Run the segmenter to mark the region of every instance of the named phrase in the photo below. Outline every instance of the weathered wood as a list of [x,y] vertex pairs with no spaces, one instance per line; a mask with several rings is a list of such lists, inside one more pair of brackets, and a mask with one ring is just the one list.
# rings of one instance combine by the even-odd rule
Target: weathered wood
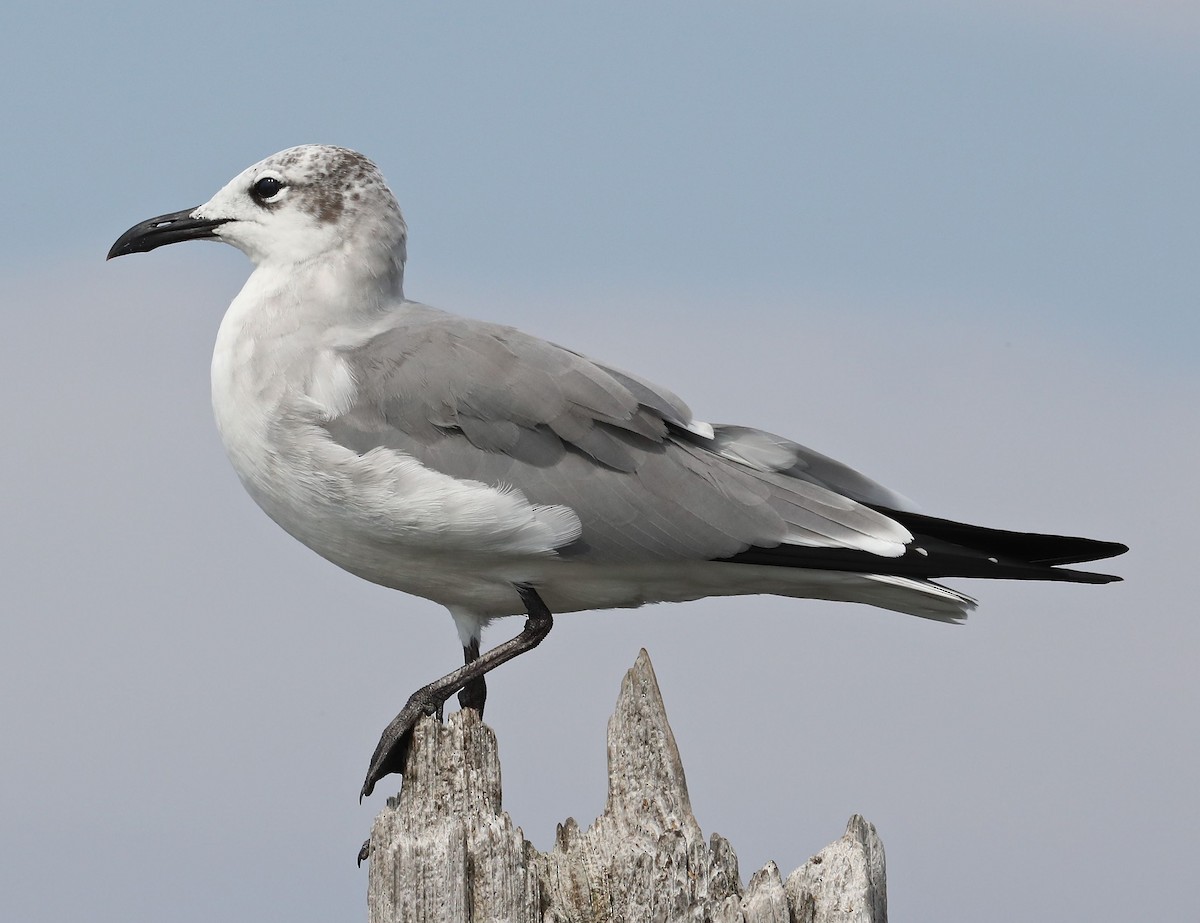
[[872,825],[855,814],[843,835],[783,880],[773,861],[757,871],[743,889],[734,848],[716,833],[706,842],[691,810],[684,772],[648,655],[643,650],[624,680],[608,730],[609,793],[604,811],[585,832],[570,818],[558,827],[555,845],[547,854],[534,849],[501,806],[500,766],[494,733],[470,709],[452,714],[445,725],[426,718],[415,729],[400,796],[390,799],[372,827],[368,897],[369,923],[461,923],[465,921],[513,921],[517,923],[675,923],[679,921],[741,923],[887,923],[884,849]]

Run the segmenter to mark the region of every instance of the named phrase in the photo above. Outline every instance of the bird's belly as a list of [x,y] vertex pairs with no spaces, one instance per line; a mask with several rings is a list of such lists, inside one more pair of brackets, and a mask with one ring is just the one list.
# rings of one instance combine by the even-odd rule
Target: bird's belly
[[[609,566],[560,559],[551,547],[522,541],[504,526],[516,517],[511,506],[496,507],[491,487],[474,496],[470,487],[424,469],[409,458],[402,467],[415,476],[380,480],[379,466],[328,443],[317,428],[306,434],[290,429],[285,440],[272,439],[270,422],[255,435],[222,427],[228,454],[247,492],[271,519],[299,541],[333,563],[362,579],[490,618],[524,612],[513,584],[536,585],[554,612],[637,606],[654,601],[679,601],[722,592],[733,572],[710,574],[699,580],[705,562],[664,567],[660,564]],[[511,493],[500,494],[506,505],[514,501]]]
[[497,613],[523,611],[512,584],[532,579],[530,566],[555,556],[554,550],[578,537],[579,521],[568,508],[532,505],[519,493],[444,475],[397,451],[381,448],[360,455],[332,441],[313,408],[264,391],[234,395],[219,386],[214,363],[214,410],[223,445],[244,487],[259,506],[288,533],[325,558],[363,579],[450,605]]

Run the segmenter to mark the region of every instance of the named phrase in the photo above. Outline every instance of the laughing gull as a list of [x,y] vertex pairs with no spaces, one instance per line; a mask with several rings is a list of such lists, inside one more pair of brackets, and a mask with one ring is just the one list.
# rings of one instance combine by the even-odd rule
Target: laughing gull
[[[1108,583],[1117,577],[1057,567],[1122,554],[1121,543],[983,528],[918,514],[904,499],[839,462],[776,435],[742,426],[704,424],[671,392],[635,375],[506,326],[459,317],[404,298],[407,225],[376,165],[357,152],[333,146],[306,145],[279,152],[240,173],[205,204],[138,223],[115,241],[109,258],[186,240],[215,238],[241,249],[256,266],[220,324],[212,364],[212,399],[221,439],[246,490],[276,524],[324,557],[363,579],[438,602],[450,610],[464,647],[465,665],[417,691],[380,738],[361,792],[368,796],[382,775],[401,771],[413,724],[458,692],[461,706],[484,709],[486,672],[537,645],[552,627],[552,613],[760,593],[857,602],[947,622],[959,621],[976,605],[969,597],[931,581],[935,577],[977,577]],[[481,655],[481,630],[496,617],[526,614],[520,634]]]

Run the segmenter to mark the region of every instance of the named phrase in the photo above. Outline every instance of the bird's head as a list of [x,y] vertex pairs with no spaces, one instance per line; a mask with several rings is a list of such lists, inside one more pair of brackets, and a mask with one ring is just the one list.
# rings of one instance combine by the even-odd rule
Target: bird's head
[[305,145],[278,152],[243,171],[201,206],[148,219],[127,230],[111,247],[108,258],[155,249],[164,245],[192,239],[217,239],[238,247],[259,267],[287,268],[322,258],[345,261],[353,269],[378,276],[401,271],[405,260],[406,228],[397,202],[374,163],[355,151],[328,145]]

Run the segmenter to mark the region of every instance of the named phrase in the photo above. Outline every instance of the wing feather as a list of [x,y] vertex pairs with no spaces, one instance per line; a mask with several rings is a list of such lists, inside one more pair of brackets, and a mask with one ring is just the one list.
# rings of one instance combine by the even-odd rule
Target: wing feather
[[807,546],[856,549],[890,557],[902,554],[911,534],[893,519],[836,490],[846,483],[870,500],[872,482],[829,459],[757,430],[720,426],[711,439],[678,396],[636,377],[507,327],[463,319],[408,302],[386,329],[342,352],[358,387],[353,405],[325,424],[333,439],[361,454],[382,447],[410,455],[426,466],[455,477],[516,488],[533,503],[571,507],[584,526],[577,546],[564,551],[606,561],[635,561],[647,558],[710,560],[788,542]]

